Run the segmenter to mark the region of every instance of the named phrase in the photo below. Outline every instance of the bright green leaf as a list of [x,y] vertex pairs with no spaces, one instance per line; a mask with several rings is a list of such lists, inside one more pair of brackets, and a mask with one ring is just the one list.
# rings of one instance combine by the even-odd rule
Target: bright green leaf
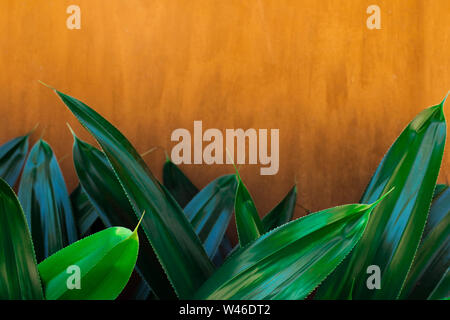
[[[316,297],[323,299],[347,299],[354,278],[353,299],[396,299],[399,294],[415,255],[427,217],[442,159],[446,136],[446,128],[443,110],[443,102],[441,104],[427,109],[417,115],[401,134],[385,156],[372,178],[361,200],[362,203],[371,202],[393,186],[396,188],[391,196],[373,211],[366,232],[352,253],[323,284],[319,289]],[[371,265],[378,265],[381,271],[381,290],[370,290],[366,285],[367,275],[367,268]]]
[[116,298],[127,284],[135,265],[138,253],[139,243],[137,232],[121,227],[112,227],[94,234],[76,242],[69,246],[57,252],[40,263],[38,267],[44,287],[45,297],[49,300],[111,300]]
[[238,181],[238,185],[236,193],[235,204],[235,212],[237,231],[239,239],[239,243],[241,247],[243,247],[256,239],[263,233],[263,227],[255,205],[253,200],[249,192],[239,176],[237,174]]
[[366,226],[370,213],[377,203],[370,205],[357,204],[341,206],[321,211],[304,217],[288,223],[263,235],[246,247],[241,249],[229,257],[225,262],[200,289],[195,296],[196,299],[303,299],[341,262],[359,240]]

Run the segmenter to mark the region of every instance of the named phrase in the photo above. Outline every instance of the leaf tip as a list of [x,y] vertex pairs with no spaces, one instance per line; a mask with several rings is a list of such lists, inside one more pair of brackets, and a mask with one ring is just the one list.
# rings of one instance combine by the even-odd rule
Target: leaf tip
[[40,80],[38,80],[39,83],[50,89],[51,89],[56,92],[56,89]]
[[390,190],[386,192],[377,200],[373,203],[372,202],[371,207],[375,207],[376,206],[382,201],[391,193],[392,193],[395,188],[395,186],[393,186]]
[[133,232],[133,233],[137,233],[137,231],[145,215],[146,211],[144,210],[140,219],[134,231]]

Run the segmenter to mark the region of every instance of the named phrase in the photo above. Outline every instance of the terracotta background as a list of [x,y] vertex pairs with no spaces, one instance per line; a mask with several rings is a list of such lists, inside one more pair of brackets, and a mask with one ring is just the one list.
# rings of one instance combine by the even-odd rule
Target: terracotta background
[[[67,121],[83,139],[93,142],[55,95],[36,81],[41,80],[88,103],[118,127],[142,153],[157,144],[171,150],[170,133],[177,128],[192,129],[194,120],[203,120],[203,128],[280,128],[280,170],[276,176],[259,176],[259,166],[242,166],[241,173],[251,192],[262,215],[278,202],[297,178],[299,190],[299,202],[311,210],[357,201],[374,170],[388,148],[408,122],[423,108],[440,102],[450,88],[450,1],[376,0],[231,1],[121,0],[0,0],[0,143],[27,132],[39,122],[41,126],[33,136],[33,142],[42,135],[53,147],[58,158],[66,157],[61,164],[69,189],[73,189],[77,182],[71,156],[72,138],[66,126]],[[199,188],[220,174],[233,172],[232,166],[181,166]],[[68,30],[66,9],[69,4],[79,4],[82,14],[82,30]],[[381,6],[381,30],[368,30],[366,9],[371,3]],[[159,178],[164,155],[158,151],[144,157]],[[443,183],[449,180],[450,153],[447,147],[440,179]],[[445,108],[446,118],[450,120],[450,106]],[[297,216],[305,213],[298,207]]]

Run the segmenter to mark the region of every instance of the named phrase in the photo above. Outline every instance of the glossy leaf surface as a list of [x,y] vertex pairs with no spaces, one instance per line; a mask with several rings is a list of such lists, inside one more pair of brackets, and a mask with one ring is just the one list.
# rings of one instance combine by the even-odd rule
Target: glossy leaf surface
[[26,162],[20,183],[18,196],[21,204],[23,207],[32,236],[36,253],[37,261],[41,261],[55,252],[76,241],[78,237],[70,200],[63,177],[55,156],[50,146],[45,141],[40,140],[32,148]]
[[[352,253],[324,283],[319,289],[316,297],[324,299],[344,299],[348,298],[353,278],[355,282],[353,290],[353,299],[393,299],[397,298],[404,282],[420,241],[427,217],[442,159],[446,136],[446,128],[442,104],[424,110],[415,117],[398,138],[383,159],[372,178],[361,200],[364,203],[371,202],[394,185],[395,189],[390,197],[374,210],[364,235]],[[381,271],[381,290],[369,290],[366,285],[367,275],[366,268],[371,265],[378,265]]]
[[350,251],[360,238],[366,226],[370,213],[376,204],[368,205],[353,204],[333,208],[314,213],[283,225],[278,228],[263,235],[246,247],[239,250],[228,258],[225,262],[200,289],[195,298],[200,299],[303,299],[335,268]]
[[131,144],[118,130],[91,108],[76,99],[62,93],[57,92],[61,99],[88,131],[93,135],[101,146],[133,206],[136,216],[140,212],[147,212],[142,224],[144,231],[169,278],[176,292],[180,298],[189,298],[213,272],[213,266],[196,234],[181,208],[165,187],[160,185],[138,153]]
[[237,182],[235,175],[225,175],[214,180],[199,192],[188,204],[184,210],[194,229],[202,242],[209,257],[213,258],[216,253],[219,246],[223,239],[233,212]]
[[32,241],[24,214],[17,198],[14,192],[9,186],[7,182],[0,178],[0,300],[8,299],[15,300],[43,299],[43,293],[37,268],[35,255]]
[[[54,254],[39,264],[38,268],[44,287],[45,297],[49,300],[111,300],[116,298],[126,285],[134,268],[138,253],[139,243],[137,232],[133,232],[126,228],[120,227],[113,227],[99,232],[78,241]],[[69,285],[77,286],[76,276],[79,276],[79,287],[69,288]]]
[[70,198],[74,214],[74,217],[79,235],[83,237],[88,234],[90,229],[95,222],[99,217],[99,216],[95,208],[92,204],[83,188],[80,185],[71,193]]
[[288,222],[292,219],[295,209],[296,200],[297,196],[297,189],[296,184],[288,193],[282,201],[274,208],[267,214],[263,217],[262,221],[263,233],[267,232]]
[[[431,207],[426,228],[424,232],[423,238],[418,250],[412,267],[408,274],[401,296],[404,299],[427,299],[445,276],[446,272],[450,267],[450,188],[447,187],[445,191],[441,192],[434,200]],[[446,289],[450,290],[450,286]]]
[[262,223],[253,200],[248,190],[244,184],[239,176],[237,176],[238,181],[238,185],[236,193],[235,204],[235,212],[237,231],[239,239],[239,243],[241,247],[243,247],[256,239],[263,233],[263,228]]
[[[126,195],[107,159],[103,152],[88,144],[79,139],[74,134],[74,140],[73,153],[75,168],[81,184],[93,206],[104,224],[109,227],[120,225],[130,229],[137,224],[138,220]],[[159,297],[167,299],[176,297],[161,266],[158,261],[150,244],[143,230],[139,230],[140,240],[140,249],[137,264],[139,272],[152,288]]]
[[25,135],[11,140],[0,146],[0,178],[3,178],[10,186],[14,186],[19,176],[24,164],[28,150],[28,144],[29,136]]
[[164,185],[177,201],[179,205],[183,208],[188,204],[199,191],[197,187],[190,181],[177,165],[176,165],[168,158],[163,167],[163,183]]

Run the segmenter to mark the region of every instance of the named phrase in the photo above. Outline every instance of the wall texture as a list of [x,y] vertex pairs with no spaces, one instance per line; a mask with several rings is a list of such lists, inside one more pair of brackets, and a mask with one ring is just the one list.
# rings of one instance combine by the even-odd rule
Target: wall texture
[[[33,142],[42,135],[53,147],[59,158],[67,157],[60,163],[70,190],[78,183],[71,157],[72,138],[66,126],[68,121],[82,138],[93,141],[53,93],[36,81],[41,80],[85,102],[97,110],[120,129],[141,153],[157,145],[170,149],[175,144],[170,141],[171,132],[178,127],[192,129],[194,120],[203,120],[204,128],[280,128],[280,170],[276,176],[259,176],[259,166],[241,166],[241,173],[255,199],[261,214],[266,212],[298,181],[300,204],[312,210],[357,201],[374,170],[388,148],[408,122],[423,108],[440,102],[450,88],[450,2],[446,0],[421,1],[417,0],[352,0],[253,1],[147,0],[32,0],[1,0],[0,8],[0,143],[27,132],[39,122],[41,126],[33,136]],[[234,171],[231,166],[185,165],[181,167],[200,188],[217,175]],[[69,4],[79,4],[82,14],[82,30],[68,30],[66,9]],[[381,30],[368,30],[366,8],[373,3],[381,7]],[[157,150],[144,158],[159,178],[164,156]],[[450,181],[450,153],[447,147],[440,182]],[[450,121],[450,105],[445,108],[446,118]],[[295,216],[305,214],[299,207]]]

